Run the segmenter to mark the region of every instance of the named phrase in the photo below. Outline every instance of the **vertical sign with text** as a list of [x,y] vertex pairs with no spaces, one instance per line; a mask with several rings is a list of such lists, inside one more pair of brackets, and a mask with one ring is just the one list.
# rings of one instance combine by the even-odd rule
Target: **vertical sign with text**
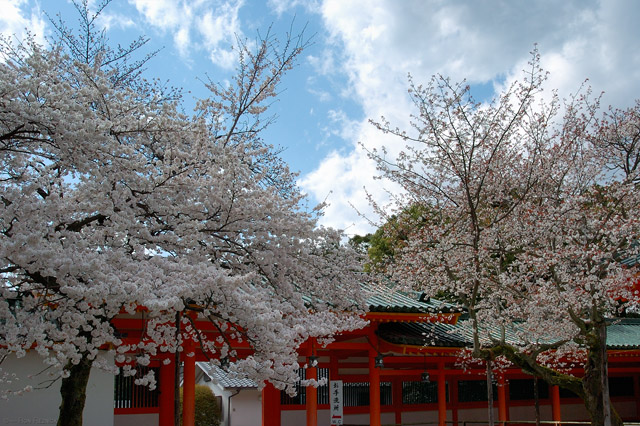
[[330,396],[331,418],[331,425],[343,425],[343,382],[340,380],[336,380],[334,381],[330,381]]

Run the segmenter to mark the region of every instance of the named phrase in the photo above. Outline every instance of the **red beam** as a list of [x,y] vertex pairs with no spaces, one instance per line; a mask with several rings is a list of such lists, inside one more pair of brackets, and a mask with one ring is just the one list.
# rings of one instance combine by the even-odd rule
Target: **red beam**
[[367,351],[371,349],[371,345],[366,342],[332,342],[324,348],[319,348],[318,351],[319,352],[326,350],[332,351],[337,350],[358,350]]

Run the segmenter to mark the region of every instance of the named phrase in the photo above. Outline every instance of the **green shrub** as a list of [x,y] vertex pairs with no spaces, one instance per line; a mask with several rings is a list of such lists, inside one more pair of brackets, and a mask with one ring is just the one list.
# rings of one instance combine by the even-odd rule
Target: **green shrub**
[[[220,408],[216,397],[210,388],[205,385],[195,385],[195,426],[220,426],[221,418]],[[182,423],[182,409],[183,391],[180,387],[180,420]]]

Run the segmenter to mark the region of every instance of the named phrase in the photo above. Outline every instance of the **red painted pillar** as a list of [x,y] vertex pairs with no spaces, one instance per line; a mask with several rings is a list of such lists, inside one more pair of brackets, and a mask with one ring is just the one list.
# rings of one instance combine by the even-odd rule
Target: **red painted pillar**
[[457,378],[450,378],[450,394],[451,392],[450,404],[452,411],[452,420],[453,426],[458,426],[458,380]]
[[503,375],[500,375],[498,379],[498,388],[497,386],[498,394],[498,406],[499,422],[504,422],[508,421],[508,413],[506,389],[506,383]]
[[445,426],[446,424],[447,405],[446,400],[446,380],[444,368],[444,364],[439,362],[438,367],[438,418],[439,426]]
[[375,358],[377,354],[375,351],[370,351],[369,356],[369,365],[370,387],[370,426],[381,426],[381,417],[380,394],[380,373],[379,369],[375,367]]
[[551,389],[552,414],[552,420],[557,422],[561,422],[561,411],[560,394],[560,390],[558,386],[552,386]]
[[262,392],[262,426],[281,426],[281,412],[280,391],[275,388],[271,383],[267,383]]
[[175,376],[174,363],[173,361],[166,365],[161,364],[158,382],[159,380],[159,426],[174,426],[174,416],[175,412],[174,408],[175,394]]
[[395,377],[392,383],[392,400],[394,408],[395,416],[395,424],[402,424],[402,411],[403,407],[402,392],[402,380]]
[[[317,388],[314,386],[306,386],[306,426],[317,426]],[[317,379],[317,368],[309,366],[306,370],[306,379]]]
[[193,340],[189,338],[184,340],[183,349],[183,400],[182,426],[194,426],[195,422],[195,362],[196,358],[194,352],[195,348],[195,344]]

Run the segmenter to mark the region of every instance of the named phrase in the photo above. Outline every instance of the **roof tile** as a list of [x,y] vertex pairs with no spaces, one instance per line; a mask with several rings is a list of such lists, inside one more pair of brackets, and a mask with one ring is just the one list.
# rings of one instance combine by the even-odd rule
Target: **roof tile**
[[225,371],[219,367],[206,362],[196,362],[197,366],[213,381],[225,388],[257,388],[257,384],[252,380],[245,377],[239,377],[234,373]]

